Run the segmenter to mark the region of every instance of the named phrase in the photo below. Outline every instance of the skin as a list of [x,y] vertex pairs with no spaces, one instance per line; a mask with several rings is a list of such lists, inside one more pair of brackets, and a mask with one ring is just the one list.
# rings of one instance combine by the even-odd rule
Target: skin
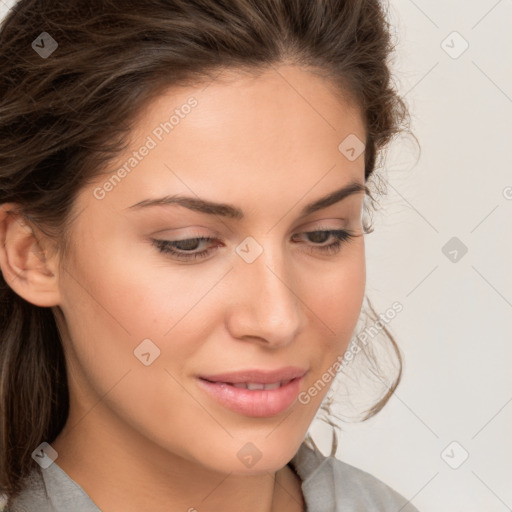
[[[71,254],[65,260],[37,228],[6,212],[16,206],[8,203],[2,208],[0,263],[5,279],[18,294],[33,304],[53,308],[61,331],[68,368],[70,414],[66,426],[51,446],[59,453],[56,462],[106,512],[189,510],[227,512],[245,510],[256,512],[304,510],[300,481],[287,464],[298,449],[330,385],[325,386],[306,406],[296,401],[290,409],[269,418],[253,418],[228,410],[209,397],[197,384],[195,376],[251,368],[278,368],[291,365],[309,369],[300,391],[310,388],[347,348],[361,310],[366,276],[361,217],[364,193],[358,193],[301,219],[298,213],[304,205],[353,181],[364,184],[364,155],[350,162],[337,148],[350,133],[365,141],[365,132],[359,110],[319,76],[293,65],[282,65],[255,77],[228,72],[206,86],[169,89],[149,105],[135,123],[131,145],[96,181],[80,192],[74,206]],[[193,94],[199,104],[101,201],[93,193],[141,145],[149,134]],[[245,211],[244,221],[195,212],[181,206],[162,206],[138,210],[128,208],[139,201],[169,194],[182,194],[234,205]],[[221,242],[207,258],[186,264],[158,251],[150,239],[186,239],[209,235]],[[335,240],[310,238],[303,232],[321,229],[347,229],[362,235],[343,243],[337,254],[324,254],[317,248]],[[134,355],[134,349],[147,337],[160,348],[160,356],[146,367]],[[250,235],[264,250],[250,265],[234,251]],[[261,459],[251,469],[242,464],[236,453],[249,441],[261,451]],[[203,243],[196,253],[216,244]]]

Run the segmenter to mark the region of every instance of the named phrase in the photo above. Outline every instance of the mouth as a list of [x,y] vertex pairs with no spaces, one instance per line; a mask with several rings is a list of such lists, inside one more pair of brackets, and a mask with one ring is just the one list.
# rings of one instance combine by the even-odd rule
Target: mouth
[[267,383],[245,382],[236,382],[238,383],[228,382],[210,381],[207,379],[202,379],[213,384],[225,385],[240,389],[245,389],[253,391],[258,390],[273,390],[278,389],[290,383],[294,379],[290,379],[266,384]]
[[[269,417],[277,415],[289,409],[296,401],[305,375],[307,371],[295,368],[290,368],[274,372],[265,372],[257,371],[241,372],[225,375],[198,377],[197,381],[201,389],[206,392],[208,396],[219,404],[237,413],[251,417]],[[285,378],[279,378],[279,374]]]
[[272,370],[254,369],[249,369],[226,373],[211,375],[200,375],[199,377],[205,380],[216,383],[220,382],[233,385],[240,384],[248,385],[252,384],[259,385],[271,385],[276,386],[290,381],[296,378],[304,376],[307,370],[299,367],[289,366]]

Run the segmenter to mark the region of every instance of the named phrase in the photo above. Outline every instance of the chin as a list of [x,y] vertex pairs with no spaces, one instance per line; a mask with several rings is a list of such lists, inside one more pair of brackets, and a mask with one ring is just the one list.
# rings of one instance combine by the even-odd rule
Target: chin
[[220,443],[210,447],[206,453],[202,453],[200,459],[202,465],[223,473],[231,473],[239,475],[254,475],[266,472],[275,472],[283,468],[293,458],[301,443],[303,436],[299,436],[294,443],[294,436],[288,436],[288,442],[284,443],[278,435],[273,441],[272,434],[267,438],[270,432],[266,432],[259,436],[247,436],[242,439],[232,439],[221,448]]

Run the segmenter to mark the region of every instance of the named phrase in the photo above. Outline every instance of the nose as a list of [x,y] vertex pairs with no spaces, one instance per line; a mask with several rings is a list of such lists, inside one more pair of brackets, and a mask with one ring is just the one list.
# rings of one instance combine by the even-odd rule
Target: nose
[[250,264],[240,259],[232,270],[231,282],[227,285],[232,292],[229,310],[227,314],[227,326],[232,336],[238,339],[252,340],[256,339],[265,345],[277,348],[289,344],[298,334],[302,326],[303,319],[302,310],[303,304],[297,288],[297,281],[293,276],[293,268],[281,253],[277,254],[278,250],[271,253],[267,247],[258,258]]

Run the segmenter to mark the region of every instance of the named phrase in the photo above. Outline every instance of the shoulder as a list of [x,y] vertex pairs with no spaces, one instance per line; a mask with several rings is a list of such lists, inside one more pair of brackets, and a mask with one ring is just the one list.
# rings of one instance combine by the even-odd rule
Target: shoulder
[[8,503],[6,499],[0,503],[0,512],[29,512],[36,510],[39,512],[50,512],[52,511],[42,475],[39,470],[35,469],[24,479],[23,490]]
[[403,496],[388,485],[376,477],[358,468],[332,457],[328,457],[326,465],[331,469],[327,470],[332,473],[335,484],[338,490],[344,493],[339,499],[344,503],[364,504],[367,508],[364,510],[373,510],[381,512],[387,511],[418,512],[416,508]]
[[308,506],[308,512],[314,512],[326,509],[337,511],[357,512],[361,511],[384,512],[419,512],[416,508],[403,496],[382,481],[365,471],[331,456],[326,456],[303,443],[291,463],[302,481],[302,487],[304,498]]

